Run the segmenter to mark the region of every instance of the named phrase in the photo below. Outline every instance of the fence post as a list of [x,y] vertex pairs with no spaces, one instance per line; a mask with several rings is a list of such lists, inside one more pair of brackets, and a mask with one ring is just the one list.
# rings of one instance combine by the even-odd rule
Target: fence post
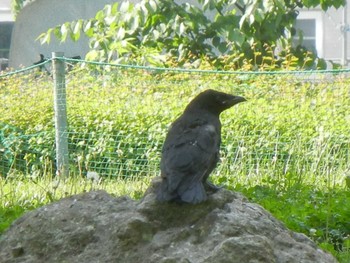
[[56,137],[55,135],[56,147],[56,174],[64,178],[68,177],[69,171],[69,166],[68,141],[66,101],[65,71],[65,62],[59,58],[64,56],[64,52],[52,52],[52,62],[54,85],[54,101],[55,123]]

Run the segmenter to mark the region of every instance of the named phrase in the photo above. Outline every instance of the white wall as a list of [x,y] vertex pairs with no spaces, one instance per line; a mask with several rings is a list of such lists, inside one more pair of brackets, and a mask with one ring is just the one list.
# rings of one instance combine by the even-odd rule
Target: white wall
[[[337,10],[333,8],[330,9],[323,15],[324,19],[324,35],[323,39],[324,43],[324,58],[339,63],[343,62],[343,55],[344,33],[348,39],[346,44],[346,49],[349,56],[349,31],[345,32],[343,31],[344,27],[343,22],[344,8],[340,8]],[[348,17],[346,22],[348,28],[350,21],[350,8],[347,8],[347,17]]]
[[50,28],[68,21],[72,21],[81,18],[85,19],[93,17],[98,10],[102,9],[106,5],[117,1],[109,0],[37,0],[24,7],[17,17],[12,35],[9,63],[9,67],[17,68],[23,66],[29,66],[39,60],[39,54],[42,54],[46,57],[51,57],[52,52],[60,51],[64,52],[66,57],[79,55],[83,58],[88,51],[88,38],[82,37],[77,43],[70,40],[61,43],[52,37],[51,43],[42,45],[36,39],[41,33],[45,32]]

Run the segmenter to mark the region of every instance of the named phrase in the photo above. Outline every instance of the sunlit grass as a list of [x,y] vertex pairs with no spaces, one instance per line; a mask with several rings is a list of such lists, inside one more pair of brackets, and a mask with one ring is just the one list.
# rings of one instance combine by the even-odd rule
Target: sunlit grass
[[[128,70],[108,74],[104,72],[94,75],[91,70],[82,69],[67,76],[67,89],[71,178],[61,181],[54,177],[54,138],[51,81],[46,76],[41,78],[20,77],[7,79],[0,82],[0,94],[4,105],[0,109],[0,214],[0,232],[4,231],[10,223],[27,211],[68,196],[92,190],[102,189],[115,196],[127,195],[136,199],[142,196],[152,177],[159,174],[160,151],[168,126],[182,111],[191,98],[206,88],[212,88],[246,97],[248,101],[236,106],[222,114],[222,145],[221,162],[211,177],[214,183],[245,194],[252,202],[259,203],[294,231],[305,233],[322,247],[336,255],[341,262],[350,262],[349,244],[350,226],[350,191],[344,180],[350,173],[350,98],[349,89],[350,79],[339,75],[315,76],[309,80],[304,76],[240,75],[162,74]],[[100,182],[87,179],[87,172],[95,172],[102,176]]]
[[0,178],[1,207],[4,207],[14,205],[25,205],[30,204],[34,206],[38,204],[43,204],[57,200],[69,196],[93,190],[104,190],[115,196],[128,195],[132,198],[138,199],[149,185],[150,178],[148,177],[133,179],[123,179],[113,178],[115,179],[101,178],[96,181],[92,179],[77,177],[70,177],[66,179],[61,179],[53,178],[49,176],[37,178],[34,179],[21,177],[17,178],[16,177]]

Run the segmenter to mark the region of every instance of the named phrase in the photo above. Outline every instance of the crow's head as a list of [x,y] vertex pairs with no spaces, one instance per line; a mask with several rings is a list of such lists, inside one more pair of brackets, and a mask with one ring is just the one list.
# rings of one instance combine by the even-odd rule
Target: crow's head
[[205,110],[218,115],[225,110],[233,106],[238,103],[246,101],[245,97],[237,96],[217,91],[210,89],[208,89],[196,96],[190,103],[187,107],[185,111],[200,110]]

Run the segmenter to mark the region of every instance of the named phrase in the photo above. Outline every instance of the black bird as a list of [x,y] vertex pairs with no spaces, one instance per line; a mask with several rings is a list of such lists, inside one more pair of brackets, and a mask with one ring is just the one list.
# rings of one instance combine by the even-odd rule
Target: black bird
[[[44,56],[43,54],[39,54],[40,58],[40,60],[32,64],[34,65],[38,65],[48,60],[44,57]],[[41,65],[39,66],[39,70],[41,73],[44,69],[47,73],[49,73],[45,66],[46,65]]]
[[220,113],[238,103],[246,101],[245,98],[224,93],[210,89],[201,93],[193,99],[185,109],[184,113],[171,125],[165,140],[162,150],[161,162],[160,166],[161,170],[161,182],[157,190],[157,200],[162,202],[169,201],[184,202],[194,204],[207,200],[207,195],[204,186],[212,190],[216,190],[220,188],[207,181],[210,173],[212,172],[219,160],[219,151],[221,140],[221,125],[219,117]]

